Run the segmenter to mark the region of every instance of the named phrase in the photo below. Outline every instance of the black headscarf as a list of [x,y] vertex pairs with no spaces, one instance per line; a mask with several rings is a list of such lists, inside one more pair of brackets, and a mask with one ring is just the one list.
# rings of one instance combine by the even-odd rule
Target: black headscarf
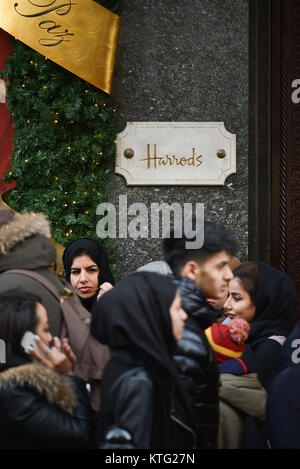
[[176,294],[176,287],[168,277],[153,272],[139,272],[131,275],[116,285],[114,289],[104,294],[100,301],[93,307],[91,330],[93,335],[102,343],[107,345],[112,349],[123,350],[136,350],[137,358],[149,357],[150,361],[161,368],[164,375],[169,381],[175,383],[175,388],[190,425],[193,427],[193,418],[189,402],[181,383],[173,358],[173,354],[176,347],[176,341],[173,334],[169,308]]
[[289,334],[292,327],[292,317],[296,307],[298,300],[295,286],[289,276],[285,273],[274,268],[258,260],[259,270],[259,280],[256,298],[256,306],[255,315],[251,325],[250,331],[247,343],[251,343],[258,339],[274,335],[285,336]]
[[[62,260],[63,262],[66,275],[66,280],[70,283],[71,268],[74,258],[79,250],[83,250],[87,251],[92,260],[96,263],[99,269],[98,283],[99,287],[103,282],[110,282],[113,286],[115,282],[112,274],[110,270],[108,256],[106,250],[99,240],[92,238],[81,238],[70,243],[65,249]],[[87,299],[80,298],[81,302],[86,309],[91,310],[93,304],[96,300],[97,294],[92,297]]]

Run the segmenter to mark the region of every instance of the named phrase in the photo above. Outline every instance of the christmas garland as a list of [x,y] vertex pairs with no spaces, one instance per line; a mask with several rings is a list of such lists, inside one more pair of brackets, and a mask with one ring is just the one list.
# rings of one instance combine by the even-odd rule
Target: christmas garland
[[[96,216],[96,209],[99,204],[107,201],[107,192],[115,150],[116,133],[113,109],[108,104],[108,95],[39,54],[19,41],[14,40],[13,52],[6,65],[8,70],[0,72],[0,77],[8,79],[7,94],[7,105],[14,122],[14,132],[13,153],[11,159],[11,171],[5,176],[5,180],[16,180],[17,186],[5,194],[4,199],[6,203],[18,212],[28,212],[45,213],[51,224],[53,239],[58,243],[64,245],[73,240],[85,236],[96,237],[96,225],[99,220]],[[119,2],[110,0],[96,2],[117,13]],[[103,240],[108,250],[113,251],[108,240]]]

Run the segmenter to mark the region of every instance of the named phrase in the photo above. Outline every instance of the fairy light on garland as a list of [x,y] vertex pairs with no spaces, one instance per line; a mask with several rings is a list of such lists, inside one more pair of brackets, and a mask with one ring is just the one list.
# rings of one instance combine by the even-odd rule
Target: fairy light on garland
[[[95,214],[100,199],[106,202],[110,177],[115,157],[115,110],[107,104],[108,95],[39,54],[16,39],[13,45],[13,52],[7,63],[7,71],[0,72],[0,76],[9,80],[10,85],[7,92],[7,104],[11,115],[14,119],[14,144],[10,170],[5,178],[9,180],[15,179],[18,185],[4,195],[5,202],[18,212],[25,212],[45,213],[50,221],[54,240],[64,245],[71,240],[86,236],[97,237],[96,227],[100,217]],[[94,0],[117,13],[118,0]],[[110,254],[113,250],[108,240],[103,240]],[[101,148],[94,148],[101,141]]]

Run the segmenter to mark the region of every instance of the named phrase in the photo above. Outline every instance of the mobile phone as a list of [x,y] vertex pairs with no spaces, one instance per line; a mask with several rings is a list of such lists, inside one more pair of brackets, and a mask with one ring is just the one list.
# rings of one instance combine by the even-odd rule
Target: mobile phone
[[[45,355],[38,346],[35,339],[39,336],[36,336],[33,332],[29,331],[26,331],[22,338],[21,343],[21,345],[24,349],[26,353],[30,355],[29,347],[30,348],[32,348],[38,352],[41,356],[45,358]],[[48,347],[46,348],[49,350],[50,350]]]

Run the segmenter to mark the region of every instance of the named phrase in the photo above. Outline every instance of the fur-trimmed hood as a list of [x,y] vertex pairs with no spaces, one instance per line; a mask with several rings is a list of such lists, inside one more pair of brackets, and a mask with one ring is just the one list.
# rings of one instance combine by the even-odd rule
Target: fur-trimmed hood
[[27,238],[31,237],[38,234],[50,238],[50,228],[49,223],[46,217],[42,214],[16,214],[15,218],[8,224],[4,225],[0,228],[0,256],[5,255],[9,252],[19,243],[23,241]]
[[5,370],[0,373],[0,391],[11,389],[15,387],[28,388],[47,399],[49,403],[57,406],[71,415],[73,415],[76,404],[76,398],[71,386],[65,377],[48,368],[47,369],[44,365],[33,363],[23,365],[11,368]]
[[15,218],[9,223],[0,227],[0,272],[13,269],[26,269],[30,270],[42,268],[48,268],[56,262],[56,250],[50,239],[50,227],[47,218],[42,214],[17,214]]

